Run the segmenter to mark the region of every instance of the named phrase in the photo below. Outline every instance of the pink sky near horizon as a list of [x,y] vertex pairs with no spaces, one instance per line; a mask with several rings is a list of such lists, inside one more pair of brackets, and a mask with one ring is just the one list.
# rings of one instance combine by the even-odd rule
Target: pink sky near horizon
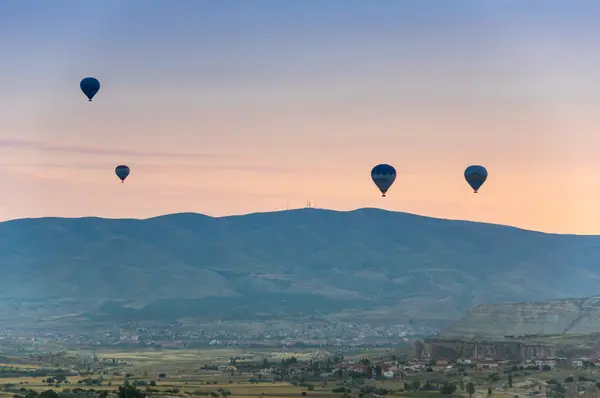
[[[22,64],[0,67],[0,184],[5,187],[0,204],[0,220],[43,216],[144,218],[174,212],[196,212],[217,216],[303,207],[308,199],[318,207],[340,210],[375,207],[436,217],[490,222],[549,232],[600,234],[600,137],[597,131],[600,124],[600,53],[593,51],[600,28],[559,34],[550,28],[515,25],[514,29],[472,41],[440,36],[435,44],[423,38],[410,46],[397,37],[393,44],[367,38],[340,46],[343,41],[291,45],[286,53],[279,43],[263,43],[259,50],[238,49],[231,55],[221,48],[223,65],[248,65],[230,79],[204,78],[195,70],[199,57],[187,54],[179,64],[170,59],[187,51],[184,45],[165,48],[158,59],[151,44],[135,53],[100,54],[73,61],[75,54],[50,32],[48,41],[56,40],[59,56],[51,56],[47,48],[36,53],[13,50],[12,59]],[[395,165],[399,177],[384,199],[370,179],[370,169],[379,162]],[[482,163],[489,170],[489,180],[475,196],[462,177],[465,166]],[[94,102],[88,104],[78,87],[79,79],[89,74],[100,77],[102,87]],[[115,165],[127,163],[133,171],[123,185],[114,174]],[[146,69],[136,66],[143,58]]]

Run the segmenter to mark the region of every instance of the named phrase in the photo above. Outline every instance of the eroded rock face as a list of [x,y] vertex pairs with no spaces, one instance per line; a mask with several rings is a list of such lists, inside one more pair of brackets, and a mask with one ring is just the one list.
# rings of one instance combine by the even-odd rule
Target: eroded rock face
[[418,341],[415,343],[417,356],[420,358],[457,360],[459,358],[484,359],[505,360],[518,360],[556,356],[556,350],[554,346],[539,342],[527,342],[527,343],[515,341],[496,342],[490,341],[469,341],[455,340],[429,339],[422,342]]
[[439,338],[449,340],[474,340],[478,341],[532,338],[538,336],[555,336],[565,334],[587,334],[600,332],[600,296],[580,299],[551,300],[542,302],[500,304],[492,305],[481,305],[474,308],[462,319],[442,333]]
[[498,360],[517,360],[556,356],[600,354],[600,296],[578,299],[565,299],[540,302],[481,305],[472,309],[467,316],[453,325],[434,339],[425,340],[416,344],[417,355],[422,358],[443,359],[471,358],[476,359],[492,358]]

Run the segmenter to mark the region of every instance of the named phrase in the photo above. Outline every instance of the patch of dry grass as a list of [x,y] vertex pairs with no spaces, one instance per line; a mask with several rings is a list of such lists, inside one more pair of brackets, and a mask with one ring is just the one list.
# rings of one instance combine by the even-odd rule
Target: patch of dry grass
[[[188,377],[184,379],[173,378],[161,379],[157,381],[157,385],[149,388],[162,392],[179,388],[180,393],[209,392],[221,388],[231,391],[232,396],[249,397],[259,397],[264,396],[276,398],[301,397],[304,391],[309,397],[322,397],[333,395],[330,388],[323,388],[317,387],[312,391],[308,391],[306,387],[298,387],[285,382],[252,384],[239,378],[236,382],[232,377],[233,384],[223,379],[217,384],[204,384],[209,380],[214,380],[214,377],[194,378]],[[70,384],[64,384],[59,387],[43,383],[43,378],[21,377],[0,379],[3,384],[11,383],[19,387],[41,391],[52,389],[56,391],[77,388],[101,390],[116,390],[124,381],[123,377],[106,378],[102,386],[87,386],[76,382],[82,378],[76,376],[68,378]],[[154,378],[136,378],[136,380],[154,381]],[[4,395],[12,397],[12,393],[1,393]],[[137,387],[144,390],[144,387]]]
[[0,367],[4,367],[11,368],[29,370],[37,369],[41,368],[41,366],[36,364],[30,364],[10,363],[0,363]]

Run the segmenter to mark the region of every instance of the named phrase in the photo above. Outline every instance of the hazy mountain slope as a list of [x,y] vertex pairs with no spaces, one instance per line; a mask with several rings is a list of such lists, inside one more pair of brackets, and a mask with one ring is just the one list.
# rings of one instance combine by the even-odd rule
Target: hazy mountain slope
[[[59,299],[75,299],[79,309],[84,301],[92,312],[105,300],[125,300],[138,307],[147,305],[145,310],[136,310],[138,315],[148,316],[163,311],[192,315],[219,312],[236,316],[251,316],[255,313],[284,314],[338,311],[345,308],[366,310],[384,307],[388,313],[415,318],[458,318],[474,305],[485,302],[527,301],[596,294],[600,280],[600,237],[545,234],[496,225],[438,219],[372,209],[345,212],[311,209],[216,218],[195,214],[176,214],[141,220],[87,218],[77,219],[46,218],[17,220],[0,223],[0,297],[25,311],[33,311],[35,300],[44,300],[45,305]],[[115,313],[119,307],[108,303],[100,311]],[[67,311],[66,306],[57,305],[43,312]]]

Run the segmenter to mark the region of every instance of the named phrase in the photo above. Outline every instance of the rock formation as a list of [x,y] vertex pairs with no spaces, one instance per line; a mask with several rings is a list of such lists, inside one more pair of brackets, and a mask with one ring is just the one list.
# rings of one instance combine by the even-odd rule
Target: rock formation
[[556,350],[554,346],[539,342],[499,341],[470,341],[456,340],[428,339],[423,342],[417,341],[415,345],[417,357],[422,358],[455,360],[459,358],[484,359],[505,360],[518,360],[547,357],[551,357],[556,355]]

